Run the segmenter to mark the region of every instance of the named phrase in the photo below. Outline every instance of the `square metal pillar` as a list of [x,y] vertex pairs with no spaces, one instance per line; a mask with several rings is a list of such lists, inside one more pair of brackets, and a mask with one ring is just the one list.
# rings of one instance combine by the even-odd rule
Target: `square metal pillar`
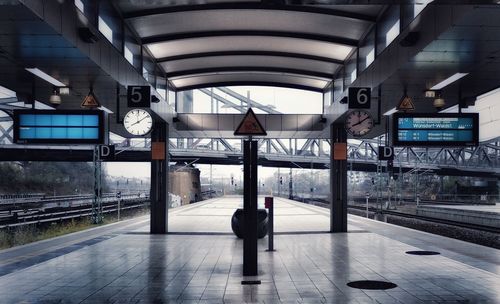
[[258,224],[257,209],[258,197],[257,154],[258,149],[257,142],[258,141],[246,140],[244,142],[244,190],[243,233],[244,237],[243,246],[243,276],[256,276],[258,273],[258,257],[257,228]]
[[331,125],[331,136],[330,177],[331,202],[330,209],[330,232],[347,232],[347,134],[344,125],[336,123]]
[[168,231],[168,213],[169,199],[168,194],[169,182],[168,178],[169,174],[168,159],[168,124],[159,118],[156,118],[151,135],[151,148],[152,152],[151,165],[151,185],[150,200],[151,204],[150,211],[150,233],[155,234],[166,234]]

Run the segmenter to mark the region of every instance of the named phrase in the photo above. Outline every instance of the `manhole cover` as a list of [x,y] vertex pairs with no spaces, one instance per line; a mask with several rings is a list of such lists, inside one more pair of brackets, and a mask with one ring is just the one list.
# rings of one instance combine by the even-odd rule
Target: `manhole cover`
[[391,289],[397,287],[397,285],[393,283],[389,282],[382,281],[366,280],[362,280],[360,281],[355,281],[347,283],[347,286],[354,288],[361,289],[378,290],[382,290]]
[[431,251],[407,251],[406,254],[415,255],[437,255],[441,254],[439,252]]

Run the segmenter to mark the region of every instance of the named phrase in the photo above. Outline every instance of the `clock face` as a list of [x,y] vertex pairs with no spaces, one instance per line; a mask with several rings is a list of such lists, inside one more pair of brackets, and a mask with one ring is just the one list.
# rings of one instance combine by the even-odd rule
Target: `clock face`
[[127,131],[132,135],[141,136],[148,134],[152,129],[153,121],[151,114],[145,110],[141,109],[132,109],[125,115],[124,120],[124,126]]
[[357,137],[366,135],[373,127],[374,122],[372,117],[370,113],[366,111],[362,110],[354,110],[347,115],[345,122],[345,126],[348,133],[352,135]]

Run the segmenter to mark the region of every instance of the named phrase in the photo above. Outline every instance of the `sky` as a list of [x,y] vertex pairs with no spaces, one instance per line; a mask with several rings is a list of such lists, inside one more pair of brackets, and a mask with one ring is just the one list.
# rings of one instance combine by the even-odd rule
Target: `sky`
[[[237,86],[227,87],[244,96],[250,96],[250,99],[263,105],[269,105],[279,112],[286,114],[320,114],[323,112],[322,105],[323,94],[321,93],[294,89],[274,87]],[[194,103],[193,112],[198,113],[210,113],[210,97],[200,91],[195,90],[193,95],[194,99]],[[238,104],[239,102],[220,91],[214,88],[214,93],[232,101]],[[218,113],[236,113],[237,111],[231,108],[222,107]],[[255,113],[263,113],[259,110],[255,109]]]
[[[150,163],[144,162],[107,162],[105,165],[105,169],[108,175],[118,177],[134,177],[142,179],[150,179]],[[236,181],[243,177],[242,166],[232,165],[212,165],[212,178],[230,178],[232,174]],[[265,178],[271,176],[279,170],[276,168],[264,167],[259,166],[258,176],[261,178]],[[194,166],[200,170],[201,177],[209,178],[210,174],[210,165],[198,164]],[[289,168],[283,168],[279,171],[283,174],[289,172]]]

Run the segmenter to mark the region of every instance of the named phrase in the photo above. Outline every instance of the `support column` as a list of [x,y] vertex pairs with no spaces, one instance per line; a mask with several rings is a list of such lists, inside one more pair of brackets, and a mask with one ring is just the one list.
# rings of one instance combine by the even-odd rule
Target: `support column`
[[150,233],[155,234],[166,234],[168,231],[168,208],[169,204],[168,191],[169,183],[168,176],[169,172],[168,163],[168,124],[159,118],[155,121],[151,136],[151,148],[152,152],[151,165],[151,185],[150,200],[151,204],[150,227]]
[[244,233],[243,250],[243,276],[256,276],[258,273],[257,258],[258,254],[257,249],[257,227],[258,223],[257,212],[257,184],[258,180],[257,171],[257,149],[258,151],[257,141],[245,140],[244,145],[244,202],[243,229]]
[[347,232],[347,134],[344,125],[336,123],[331,125],[331,137],[330,176],[331,201],[330,210],[330,232]]

